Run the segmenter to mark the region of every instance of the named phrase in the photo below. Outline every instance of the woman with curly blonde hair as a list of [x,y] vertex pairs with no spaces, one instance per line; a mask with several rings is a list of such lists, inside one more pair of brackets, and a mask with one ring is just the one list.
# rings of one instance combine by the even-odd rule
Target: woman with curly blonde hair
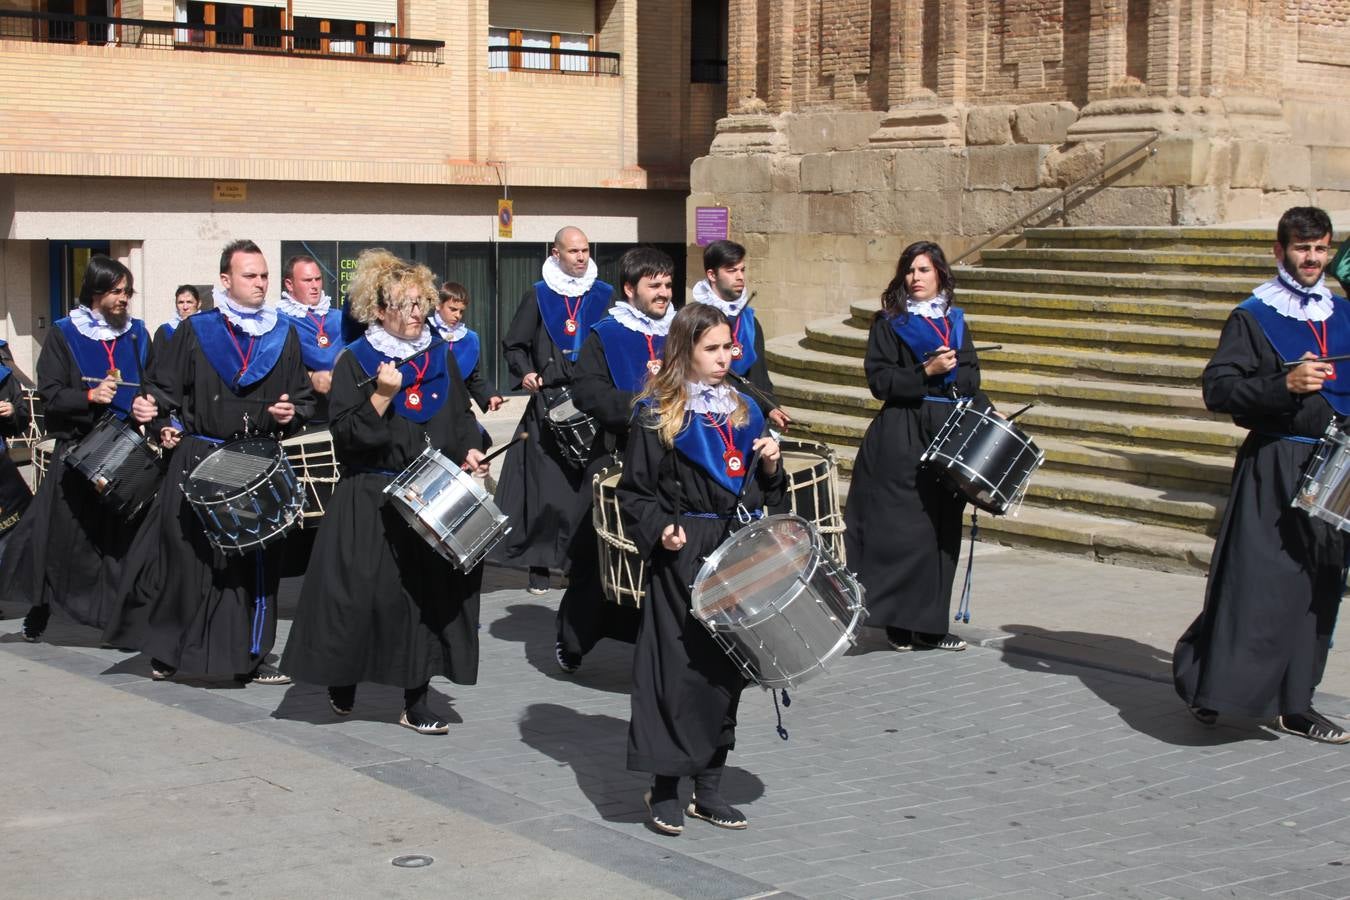
[[295,679],[327,685],[333,712],[344,717],[353,710],[357,683],[368,680],[405,689],[401,725],[426,734],[447,733],[449,724],[430,710],[427,700],[429,678],[439,674],[460,685],[477,683],[480,567],[462,574],[441,557],[384,501],[383,489],[429,445],[479,475],[486,475],[478,428],[451,347],[433,336],[426,320],[437,298],[432,273],[424,266],[406,262],[380,248],[360,254],[349,292],[351,314],[369,327],[364,336],[348,345],[335,363],[330,398],[331,431],[342,474],[317,536],[282,665]]
[[[655,775],[647,798],[650,828],[669,836],[682,833],[684,813],[725,828],[746,828],[746,818],[720,795],[720,780],[728,752],[733,747],[737,705],[745,682],[741,672],[691,613],[691,587],[703,559],[728,536],[739,515],[761,516],[763,506],[781,502],[785,484],[777,442],[765,436],[764,414],[724,381],[732,359],[733,336],[727,317],[712,305],[690,303],[673,318],[663,353],[663,366],[637,400],[637,423],[631,431],[618,492],[625,527],[648,566],[642,620],[634,654],[627,768]],[[694,795],[684,810],[677,794],[681,776],[694,778]]]

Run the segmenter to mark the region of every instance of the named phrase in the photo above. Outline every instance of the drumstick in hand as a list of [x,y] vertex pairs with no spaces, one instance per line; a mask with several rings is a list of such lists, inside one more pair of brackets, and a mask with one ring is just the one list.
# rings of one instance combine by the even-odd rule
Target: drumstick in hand
[[[521,431],[513,440],[506,444],[499,447],[483,457],[479,464],[486,464],[515,445],[523,441],[528,439],[528,431]],[[467,471],[469,467],[462,464],[461,468]]]

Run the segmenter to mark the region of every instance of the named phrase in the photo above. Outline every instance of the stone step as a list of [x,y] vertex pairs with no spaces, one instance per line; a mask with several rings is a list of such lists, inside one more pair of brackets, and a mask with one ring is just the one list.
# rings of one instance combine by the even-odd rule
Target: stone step
[[982,251],[981,266],[1004,268],[1027,268],[1098,272],[1161,272],[1182,274],[1198,280],[1208,279],[1217,275],[1250,278],[1253,285],[1266,280],[1274,274],[1276,263],[1268,247],[1263,253],[1217,253],[1195,250],[1069,248],[1058,247],[986,249]]
[[1050,268],[1009,268],[960,266],[953,271],[959,288],[1022,291],[1032,295],[1062,293],[1093,295],[1147,297],[1152,299],[1169,298],[1178,303],[1198,301],[1225,302],[1235,305],[1250,295],[1251,289],[1265,279],[1259,277],[1215,275],[1198,278],[1179,273],[1067,271]]
[[1210,227],[1090,227],[1027,228],[1021,236],[1028,248],[1061,247],[1142,250],[1153,249],[1170,250],[1198,250],[1211,253],[1265,254],[1272,262],[1273,229],[1253,229]]
[[[1217,333],[1236,305],[1232,298],[1215,301],[1174,302],[1167,298],[1057,294],[1035,295],[1001,290],[968,289],[963,285],[958,288],[958,304],[973,315],[1011,315],[1091,321],[1144,322],[1159,325],[1210,327]],[[868,327],[875,304],[860,303],[850,306],[854,326]]]
[[[1198,389],[1205,360],[1191,356],[1151,354],[1103,354],[1097,351],[1044,345],[1004,343],[1002,349],[981,354],[982,366],[987,370],[1028,372],[1057,375],[1071,375],[1077,378],[1177,385]],[[799,335],[771,338],[766,345],[770,369],[833,383],[865,383],[862,364],[863,349],[856,347],[846,354],[838,345]]]

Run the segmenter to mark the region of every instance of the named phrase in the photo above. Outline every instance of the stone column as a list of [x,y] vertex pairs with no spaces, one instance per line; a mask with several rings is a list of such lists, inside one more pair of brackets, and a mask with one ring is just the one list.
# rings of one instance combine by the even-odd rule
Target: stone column
[[728,110],[735,110],[747,98],[758,95],[761,81],[760,65],[763,60],[760,45],[760,23],[758,13],[758,4],[753,2],[731,2],[728,8],[728,51],[727,88]]
[[[965,45],[967,0],[953,0],[945,8],[939,5],[939,47],[924,48],[924,3],[891,0],[892,42],[888,74],[890,107],[879,129],[868,140],[875,147],[926,147],[961,146],[964,141],[963,111],[955,104],[966,97]],[[925,51],[938,54],[938,93],[927,89],[921,83]]]

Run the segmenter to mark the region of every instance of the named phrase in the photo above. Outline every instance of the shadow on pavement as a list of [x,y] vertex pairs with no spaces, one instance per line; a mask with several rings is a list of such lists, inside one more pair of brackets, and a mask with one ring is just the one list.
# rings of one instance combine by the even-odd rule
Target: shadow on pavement
[[[326,725],[346,721],[367,721],[397,725],[403,707],[403,689],[386,685],[367,683],[358,685],[353,712],[347,716],[338,716],[330,707],[327,696],[327,687],[296,683],[288,686],[280,702],[271,714],[271,718],[297,721],[315,725]],[[433,683],[428,693],[428,703],[434,715],[441,720],[455,725],[463,723],[463,719],[453,707],[453,698],[439,691]]]
[[[542,703],[528,706],[519,723],[522,742],[571,769],[579,787],[602,818],[612,822],[641,823],[647,817],[642,797],[650,783],[650,775],[626,770],[627,722],[608,715],[589,715],[561,705]],[[727,765],[721,788],[723,795],[731,804],[748,804],[764,796],[764,784],[758,777],[733,765]],[[681,782],[681,794],[686,800],[692,788],[689,779]]]
[[[1132,728],[1161,742],[1181,746],[1213,746],[1239,742],[1278,740],[1277,736],[1261,728],[1261,722],[1245,719],[1221,719],[1217,726],[1203,726],[1192,717],[1170,683],[1170,655],[1146,644],[1125,638],[1081,632],[1056,631],[1025,625],[1002,626],[1014,635],[999,643],[1006,665],[1028,672],[1075,677],[1098,697],[1116,709],[1121,719]],[[1138,660],[1154,661],[1153,678],[1167,677],[1167,681],[1153,680],[1138,673],[1151,671],[1136,664]],[[1054,647],[1071,656],[1067,659],[1055,653]]]
[[627,693],[630,689],[632,649],[630,645],[611,639],[603,639],[587,654],[579,670],[571,674],[561,673],[554,655],[556,636],[556,611],[552,608],[527,602],[505,607],[504,615],[491,623],[488,630],[492,637],[505,641],[523,644],[527,662],[543,675],[558,681],[574,682],[584,687],[616,693]]

